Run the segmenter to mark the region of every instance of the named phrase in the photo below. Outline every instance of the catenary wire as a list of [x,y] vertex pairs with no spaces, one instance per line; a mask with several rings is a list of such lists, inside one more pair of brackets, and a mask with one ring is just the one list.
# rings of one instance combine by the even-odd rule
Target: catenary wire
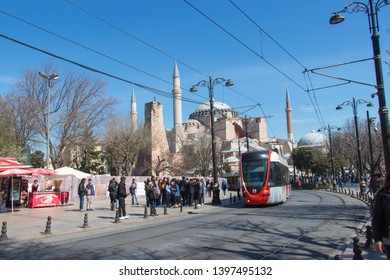
[[284,47],[278,42],[267,32],[259,25],[246,13],[236,4],[231,0],[227,0],[238,10],[250,21],[263,33],[269,38],[278,46],[285,52],[296,62],[302,67],[305,69],[307,68],[294,56]]
[[[10,37],[0,33],[0,37],[29,48],[42,53],[77,66],[87,70],[93,72],[115,79],[133,85],[162,96],[173,99],[173,97],[171,93],[160,90],[128,80],[106,72],[93,68],[72,60],[66,58],[44,50]],[[204,104],[196,100],[191,99],[182,97],[181,100],[185,102],[197,104]]]
[[[205,74],[199,70],[169,54],[167,52],[160,49],[156,47],[142,39],[137,36],[134,35],[120,27],[99,16],[84,8],[76,4],[69,0],[64,0],[64,1],[85,13],[95,18],[100,21],[117,30],[124,34],[156,51],[162,54],[167,57],[175,60],[181,64],[202,75],[207,77],[209,76]],[[249,100],[251,100],[257,104],[258,102],[259,101],[255,101],[249,97],[241,93],[240,94],[240,95]],[[196,95],[202,97],[200,98],[204,98],[203,96],[196,94]],[[238,94],[238,91],[234,91],[237,92]]]
[[293,83],[300,88],[305,91],[306,89],[296,81],[289,76],[280,69],[276,67],[276,66],[259,54],[253,49],[246,44],[230,32],[208,16],[192,4],[187,1],[188,0],[182,0],[195,10],[215,25],[222,30],[239,43],[247,49],[265,62],[275,70],[281,74]]
[[178,59],[164,51],[156,47],[142,39],[119,27],[106,20],[99,16],[78,5],[77,5],[71,1],[67,0],[63,0],[66,2],[87,14],[99,20],[113,28],[130,37],[162,54],[167,57],[172,59],[200,74],[206,77],[208,77],[208,76],[197,69],[186,63]]
[[[0,10],[0,12],[6,15],[33,27],[57,37],[68,42],[104,57],[111,60],[150,76],[154,78],[169,84],[173,84],[167,81],[147,72],[123,62],[110,56],[83,45],[65,37],[49,30],[32,23],[26,20],[20,18],[7,12]],[[110,74],[81,64],[67,59],[65,59],[50,53],[31,46],[16,40],[12,41],[19,43],[28,47],[31,47],[36,50],[41,51],[56,58],[61,59],[74,64],[90,71],[97,72],[104,75],[127,82],[129,82],[148,91],[170,98],[172,98],[171,94],[149,87],[140,84],[134,83]],[[117,27],[105,20],[101,18],[96,16],[84,9],[74,4],[69,1],[65,0],[67,2],[73,5],[87,13],[95,17],[109,25],[125,33],[135,39],[143,43],[165,55],[171,58],[176,60],[173,56],[171,56],[155,47]],[[233,90],[237,93],[246,98],[256,103],[254,104],[259,104],[258,102],[243,94],[238,92],[237,90]],[[180,63],[203,75],[205,75],[194,68],[178,60]],[[203,104],[190,99],[182,98],[182,100],[192,103]],[[202,98],[204,98],[202,95],[194,94]],[[10,37],[4,36],[4,38],[11,39]]]
[[[236,4],[231,0],[227,0],[239,11],[252,23],[261,31],[261,35],[263,33],[269,38],[279,47],[298,64],[305,70],[304,73],[305,74],[307,68],[294,56],[284,47],[278,42],[267,32],[258,24],[244,11]],[[314,109],[318,120],[323,127],[324,121],[322,115],[315,92],[313,86],[312,82],[309,75],[308,76],[310,83],[310,87],[310,91],[309,89],[308,85],[305,79],[307,91],[305,90],[307,93]],[[312,98],[309,91],[313,92],[313,98]],[[304,74],[305,78],[306,80],[306,76]],[[314,99],[315,103],[313,100]]]

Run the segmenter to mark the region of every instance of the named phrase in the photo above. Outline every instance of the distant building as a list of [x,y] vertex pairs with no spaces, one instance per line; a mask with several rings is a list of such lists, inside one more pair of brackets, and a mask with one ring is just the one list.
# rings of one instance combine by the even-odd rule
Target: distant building
[[[150,129],[150,136],[155,143],[151,144],[150,151],[140,156],[138,166],[141,164],[145,167],[137,170],[144,170],[139,174],[148,175],[156,175],[153,166],[161,162],[162,157],[167,158],[167,154],[171,153],[169,161],[173,164],[180,156],[183,146],[192,144],[198,139],[202,137],[210,137],[211,133],[211,114],[209,102],[202,104],[193,112],[189,115],[187,120],[182,121],[182,93],[180,85],[180,76],[177,64],[175,61],[173,75],[173,88],[172,92],[173,100],[173,108],[174,126],[171,131],[165,131],[162,113],[162,104],[154,102],[146,104],[145,115],[145,128]],[[235,109],[224,103],[217,101],[214,102],[214,123],[215,133],[218,141],[223,143],[223,161],[237,164],[239,153],[247,150],[247,143],[249,143],[249,149],[251,150],[264,148],[277,150],[282,156],[289,158],[295,145],[292,128],[292,110],[288,90],[286,90],[286,104],[287,140],[283,139],[269,138],[267,134],[267,125],[266,120],[267,116],[260,116],[248,118],[240,116]],[[132,127],[135,127],[135,118],[136,106],[134,90],[132,94],[131,111],[131,117]],[[165,170],[163,174],[169,175],[169,163],[167,163],[161,168]],[[144,168],[147,166],[151,168]]]

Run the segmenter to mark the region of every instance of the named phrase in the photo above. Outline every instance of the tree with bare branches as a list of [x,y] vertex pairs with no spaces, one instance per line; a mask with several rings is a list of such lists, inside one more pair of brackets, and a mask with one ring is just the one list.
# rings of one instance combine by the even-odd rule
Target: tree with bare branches
[[209,135],[205,135],[195,139],[191,141],[191,144],[187,142],[183,148],[184,166],[185,170],[188,170],[195,175],[210,176],[211,172],[212,164],[212,144],[211,139]]
[[0,96],[0,132],[1,130],[0,137],[0,157],[14,157],[20,159],[22,155],[22,151],[17,140],[17,136],[16,132],[14,128],[14,120],[13,116],[12,111],[3,101]]
[[[47,136],[46,129],[48,114],[48,98],[50,98],[50,105],[49,112],[50,116],[49,137],[50,156],[53,167],[57,168],[67,164],[66,159],[71,149],[86,140],[85,136],[88,132],[100,129],[110,114],[112,106],[116,103],[115,99],[107,95],[105,91],[105,83],[99,79],[93,79],[82,73],[60,71],[52,64],[48,63],[37,69],[30,69],[26,71],[13,88],[6,98],[13,114],[19,143],[23,148],[28,143],[34,146],[47,144]],[[51,81],[50,96],[48,81],[39,76],[39,71],[46,73],[59,73],[60,79]]]
[[128,176],[134,173],[133,169],[137,162],[138,157],[141,152],[145,151],[150,144],[150,139],[144,137],[144,132],[142,128],[133,131],[130,126],[130,122],[127,118],[119,119],[121,117],[113,116],[107,121],[104,138],[104,155],[108,165],[109,173],[113,175],[121,175]]

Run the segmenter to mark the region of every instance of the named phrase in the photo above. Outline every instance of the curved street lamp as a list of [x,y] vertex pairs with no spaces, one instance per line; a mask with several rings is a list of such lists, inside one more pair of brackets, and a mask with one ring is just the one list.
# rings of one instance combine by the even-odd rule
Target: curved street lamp
[[46,168],[48,168],[49,170],[50,154],[50,132],[49,134],[50,128],[50,105],[51,85],[51,81],[59,79],[59,75],[56,73],[51,74],[50,76],[46,74],[43,72],[39,72],[39,75],[46,80],[47,80],[48,84],[48,96],[47,101],[48,99],[47,110],[47,119],[46,123],[47,143],[47,147],[46,164]]
[[[328,130],[329,143],[330,149],[331,162],[332,176],[332,184],[335,179],[335,173],[334,162],[333,153],[332,138],[331,131],[332,129],[337,130],[341,130],[341,128],[340,127],[332,126],[334,125],[330,126],[329,123],[327,127],[323,127],[317,130],[319,132],[323,130]],[[334,183],[333,186],[334,187],[335,187]]]
[[[208,87],[209,91],[211,124],[212,149],[213,172],[213,177],[214,183],[219,185],[218,180],[217,164],[216,155],[216,140],[214,122],[214,85],[225,83],[225,86],[234,86],[233,82],[229,79],[220,78],[212,79],[210,75],[208,80],[203,80],[199,82],[195,85],[190,88],[191,93],[197,92],[197,87],[201,86],[204,87]],[[219,192],[217,197],[213,192],[213,197],[212,204],[220,204],[221,202],[219,198]]]
[[355,127],[356,137],[357,144],[358,158],[360,181],[360,183],[363,178],[363,166],[362,162],[361,149],[360,142],[358,125],[357,110],[358,105],[363,104],[367,104],[367,107],[374,107],[373,103],[367,101],[362,99],[356,100],[353,97],[352,101],[345,101],[341,104],[336,107],[336,110],[340,110],[343,109],[343,106],[348,105],[352,107],[354,118]]
[[378,13],[381,8],[390,4],[390,0],[379,0],[374,3],[374,0],[369,0],[367,4],[360,2],[352,2],[345,6],[341,11],[333,13],[333,15],[330,19],[330,24],[337,24],[343,22],[345,18],[341,13],[351,13],[363,11],[368,15],[369,29],[372,35],[371,37],[372,41],[376,78],[376,84],[379,107],[379,116],[380,120],[385,163],[386,171],[390,169],[390,134],[388,116],[388,110],[386,104],[383,76],[381,58],[379,39]]

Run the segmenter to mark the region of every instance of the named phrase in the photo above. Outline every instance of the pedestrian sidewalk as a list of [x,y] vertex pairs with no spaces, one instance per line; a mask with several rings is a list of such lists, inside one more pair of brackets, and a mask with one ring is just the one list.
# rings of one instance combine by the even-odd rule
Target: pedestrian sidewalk
[[[191,214],[200,213],[215,210],[216,206],[226,207],[235,203],[234,199],[221,197],[221,205],[211,205],[211,197],[205,196],[205,205],[198,206],[196,210],[194,206],[179,208],[166,208],[167,214],[164,214],[164,209],[162,206],[156,207],[158,216],[152,217],[148,216],[150,209],[147,209],[147,217],[145,217],[145,196],[139,196],[139,205],[131,205],[131,199],[126,199],[126,210],[129,218],[115,222],[116,218],[116,211],[110,211],[110,199],[108,198],[93,201],[94,211],[86,211],[80,212],[79,208],[78,201],[65,206],[38,208],[26,208],[24,207],[14,208],[14,212],[9,211],[6,213],[0,213],[0,223],[2,227],[0,245],[9,243],[28,242],[45,238],[59,237],[64,239],[69,238],[75,234],[82,234],[87,231],[87,232],[118,230],[128,226],[142,226],[150,222],[162,221],[180,217],[184,218],[191,218]],[[354,258],[353,245],[353,237],[358,237],[360,242],[360,247],[362,251],[361,256],[364,260],[386,260],[386,255],[380,255],[373,249],[365,248],[366,239],[365,232],[367,224],[362,224],[360,229],[355,236],[350,236],[350,242],[345,248],[339,248],[337,257],[346,260],[351,260]],[[50,223],[48,223],[48,217],[52,217]],[[4,231],[4,222],[6,222],[6,228]],[[368,215],[365,220],[369,221]]]
[[[205,197],[205,205],[194,206],[188,207],[166,208],[166,214],[164,214],[164,209],[161,205],[156,208],[158,216],[149,217],[150,209],[145,209],[145,196],[138,196],[139,205],[131,205],[131,198],[126,199],[126,212],[129,219],[120,220],[116,219],[116,211],[110,211],[110,199],[108,198],[93,201],[93,211],[79,211],[78,200],[70,204],[58,207],[30,208],[22,207],[14,208],[14,212],[9,211],[5,213],[0,214],[0,223],[2,226],[2,231],[0,243],[30,241],[53,236],[68,235],[97,230],[108,230],[116,226],[145,223],[152,221],[167,219],[180,216],[189,218],[188,214],[197,213],[214,210],[216,206],[211,204],[211,197]],[[230,198],[221,199],[221,206],[231,205]]]
[[[352,260],[356,259],[371,260],[386,260],[386,254],[379,254],[374,248],[374,241],[368,242],[367,241],[366,233],[367,227],[371,224],[368,222],[357,232],[356,236],[352,237],[350,242],[344,252],[340,255],[343,260]],[[356,253],[354,252],[354,248],[356,248]],[[355,242],[358,241],[358,243]]]

